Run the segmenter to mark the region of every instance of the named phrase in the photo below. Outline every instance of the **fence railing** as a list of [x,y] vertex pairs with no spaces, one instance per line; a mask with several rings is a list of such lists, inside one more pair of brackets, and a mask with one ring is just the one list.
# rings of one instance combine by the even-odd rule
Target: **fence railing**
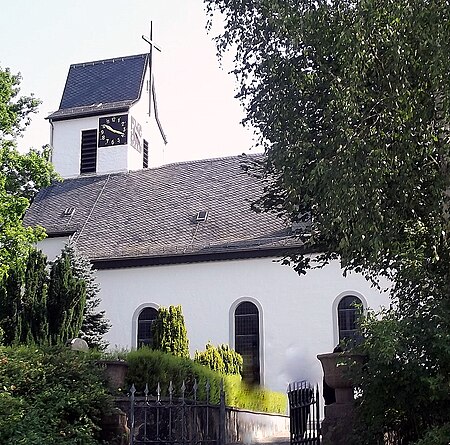
[[143,389],[132,386],[127,397],[116,398],[116,406],[124,412],[126,417],[131,445],[182,445],[223,445],[229,443],[247,442],[261,439],[289,431],[289,416],[267,413],[261,413],[225,406],[225,395],[222,384],[219,394],[212,391],[208,382],[200,389],[195,381],[188,390],[183,382],[180,388],[175,389],[172,384],[162,390],[159,384],[151,393],[147,385]]
[[320,415],[320,407],[319,390],[318,386],[313,387],[306,381],[290,383],[288,389],[288,393],[290,416],[290,441],[292,445],[319,445],[321,440]]
[[210,385],[206,382],[206,400],[197,400],[198,387],[196,381],[192,389],[190,398],[186,397],[186,387],[183,381],[180,396],[175,397],[174,386],[170,383],[167,396],[161,396],[161,389],[159,383],[155,395],[151,395],[147,385],[142,393],[139,393],[133,385],[130,391],[129,402],[130,402],[128,415],[130,432],[130,445],[165,444],[179,444],[225,445],[225,401],[223,388],[220,392],[220,400],[217,405],[210,402]]

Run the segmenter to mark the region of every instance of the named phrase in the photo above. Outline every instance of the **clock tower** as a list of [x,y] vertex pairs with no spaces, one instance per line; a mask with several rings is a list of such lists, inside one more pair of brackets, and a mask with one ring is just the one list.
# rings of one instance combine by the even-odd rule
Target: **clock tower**
[[[65,178],[91,174],[103,174],[142,169],[162,163],[162,152],[166,139],[159,122],[152,85],[150,79],[149,54],[130,56],[71,65],[69,71],[59,109],[48,117],[51,127],[52,162],[60,175]],[[153,95],[153,111],[149,106],[152,102]]]

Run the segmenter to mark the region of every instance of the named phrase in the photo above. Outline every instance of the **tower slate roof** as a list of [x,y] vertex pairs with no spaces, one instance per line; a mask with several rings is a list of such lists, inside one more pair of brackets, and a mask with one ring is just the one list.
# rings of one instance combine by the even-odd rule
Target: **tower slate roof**
[[[50,236],[72,234],[81,252],[95,262],[108,262],[129,259],[155,259],[172,262],[187,261],[213,255],[216,259],[227,256],[240,257],[257,257],[287,250],[301,248],[301,244],[281,219],[272,214],[254,212],[250,205],[263,193],[263,182],[242,170],[241,165],[249,156],[230,157],[178,163],[133,172],[104,175],[83,176],[58,182],[39,192],[25,217],[25,225],[42,225]],[[196,221],[198,211],[208,211],[207,221]],[[74,208],[72,215],[64,216],[65,208]]]
[[53,120],[60,120],[89,115],[99,114],[108,111],[118,111],[128,110],[130,106],[140,98],[145,74],[148,64],[148,53],[138,55],[109,59],[85,63],[74,64],[70,66],[64,90],[59,109],[47,118]]

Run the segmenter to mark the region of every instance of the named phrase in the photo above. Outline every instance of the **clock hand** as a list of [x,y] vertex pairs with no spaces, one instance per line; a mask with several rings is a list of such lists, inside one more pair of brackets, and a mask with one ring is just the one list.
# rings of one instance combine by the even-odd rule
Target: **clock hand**
[[124,136],[124,132],[122,132],[113,128],[109,125],[105,124],[102,124],[103,128],[105,128],[114,133],[118,134],[122,136]]

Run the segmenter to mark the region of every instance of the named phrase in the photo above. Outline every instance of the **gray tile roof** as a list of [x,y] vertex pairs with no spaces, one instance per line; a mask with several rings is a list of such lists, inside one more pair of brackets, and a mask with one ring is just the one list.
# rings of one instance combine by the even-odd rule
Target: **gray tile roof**
[[70,66],[59,110],[51,114],[48,118],[53,120],[64,119],[92,114],[98,114],[104,111],[113,111],[119,109],[128,109],[134,102],[140,98],[145,72],[148,65],[148,54],[139,55],[103,60],[86,63],[74,64]]
[[[41,191],[26,214],[25,223],[29,225],[41,225],[46,228],[49,235],[74,231],[79,249],[92,260],[118,258],[133,258],[188,255],[210,253],[220,254],[233,252],[254,251],[258,257],[258,251],[270,249],[282,249],[301,245],[292,236],[281,220],[272,214],[259,214],[251,211],[251,203],[261,195],[263,185],[260,180],[247,174],[239,167],[244,157],[232,157],[177,163],[152,169],[98,176],[84,176],[57,183]],[[206,222],[196,222],[196,215],[199,210],[207,210],[209,214]],[[67,207],[76,208],[72,216],[62,216]]]

